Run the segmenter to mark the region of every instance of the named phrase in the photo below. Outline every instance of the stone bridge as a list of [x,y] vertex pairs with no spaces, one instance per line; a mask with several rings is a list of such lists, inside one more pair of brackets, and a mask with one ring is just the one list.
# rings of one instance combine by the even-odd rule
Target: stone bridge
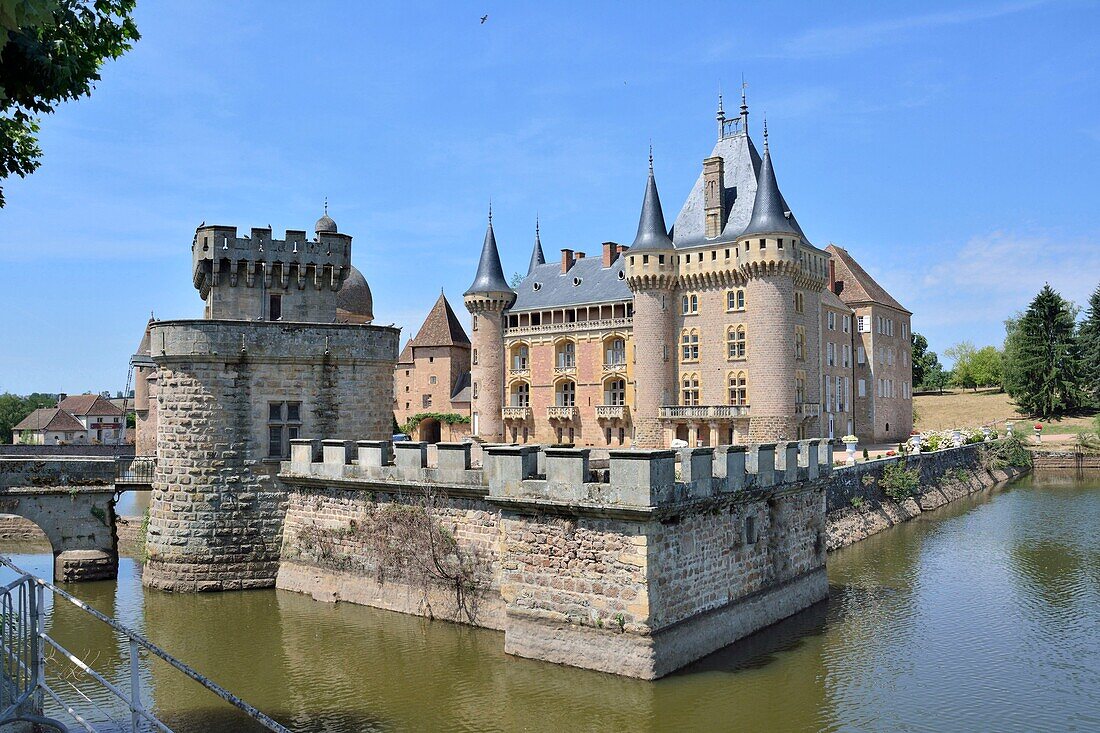
[[150,488],[153,463],[147,459],[77,456],[0,456],[0,514],[16,515],[30,521],[42,530],[51,545],[54,557],[54,580],[64,582],[110,579],[117,576],[118,558],[114,505],[119,493],[126,490],[146,490]]

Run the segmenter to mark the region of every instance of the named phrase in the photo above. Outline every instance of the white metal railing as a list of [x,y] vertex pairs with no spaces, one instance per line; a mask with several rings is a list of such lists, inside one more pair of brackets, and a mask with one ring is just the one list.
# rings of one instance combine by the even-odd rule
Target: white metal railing
[[572,420],[577,416],[578,412],[577,408],[573,406],[549,406],[547,409],[547,419],[559,419]]
[[[47,682],[47,645],[123,703],[131,714],[128,730],[132,733],[153,729],[167,733],[173,732],[146,708],[142,699],[140,683],[140,653],[142,649],[154,655],[239,710],[267,730],[286,733],[290,730],[136,633],[49,582],[22,570],[5,557],[0,557],[0,564],[15,572],[19,578],[0,589],[0,676],[0,699],[3,703],[0,713],[0,727],[18,720],[34,722],[61,731],[69,730],[63,723],[43,716],[44,697],[48,696],[87,733],[96,733],[96,728]],[[128,640],[129,660],[129,691],[115,685],[45,632],[46,593],[51,593],[55,607],[59,600],[67,601],[91,617],[105,624]]]
[[581,320],[565,323],[560,323],[509,327],[504,330],[504,335],[508,337],[545,333],[572,332],[594,330],[611,330],[632,327],[632,317],[607,319]]
[[621,420],[626,418],[628,409],[626,405],[597,405],[595,409],[597,419],[619,419]]
[[664,419],[691,419],[695,420],[716,419],[726,419],[750,416],[750,405],[699,405],[697,406],[664,406],[660,408],[660,416]]
[[531,413],[531,408],[527,406],[506,406],[502,408],[502,418],[506,420],[512,419],[521,420],[527,420]]

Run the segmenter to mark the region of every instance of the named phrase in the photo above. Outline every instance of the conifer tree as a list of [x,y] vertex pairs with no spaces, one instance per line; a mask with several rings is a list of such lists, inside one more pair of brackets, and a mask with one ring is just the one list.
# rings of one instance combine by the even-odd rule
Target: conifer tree
[[1100,284],[1091,296],[1085,319],[1079,327],[1078,339],[1081,357],[1081,363],[1082,385],[1095,406],[1100,406]]
[[1078,346],[1075,331],[1074,307],[1046,284],[1010,332],[1005,352],[1014,362],[1010,370],[1012,394],[1022,409],[1044,418],[1081,406],[1084,398],[1082,389]]

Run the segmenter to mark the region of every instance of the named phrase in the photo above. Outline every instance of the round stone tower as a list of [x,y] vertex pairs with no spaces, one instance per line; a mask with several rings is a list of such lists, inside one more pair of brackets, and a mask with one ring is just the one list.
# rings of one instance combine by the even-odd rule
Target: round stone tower
[[633,444],[639,448],[659,448],[665,445],[661,419],[661,406],[674,404],[674,387],[676,379],[674,354],[672,290],[677,278],[673,243],[666,228],[654,175],[651,154],[648,180],[636,237],[627,253],[625,270],[627,282],[634,296],[633,339],[635,346],[635,384],[636,406],[633,421],[635,432]]
[[472,436],[488,442],[501,442],[504,434],[502,416],[505,362],[503,332],[503,312],[515,302],[516,294],[508,284],[503,273],[492,224],[492,214],[490,209],[489,220],[476,276],[471,286],[464,294],[464,304],[473,317],[471,343],[473,351],[472,360]]
[[[740,269],[746,280],[746,301],[750,303],[748,324],[749,344],[746,355],[749,372],[749,400],[751,407],[749,426],[749,442],[770,442],[797,439],[801,417],[796,406],[799,401],[798,380],[808,381],[811,372],[817,380],[818,369],[808,370],[808,352],[804,333],[799,347],[799,320],[795,299],[795,283],[800,269],[798,252],[801,236],[788,211],[778,187],[770,155],[765,127],[765,150],[751,219],[745,230],[738,238],[738,249],[744,253],[740,258]],[[810,372],[804,377],[797,376],[804,371]]]

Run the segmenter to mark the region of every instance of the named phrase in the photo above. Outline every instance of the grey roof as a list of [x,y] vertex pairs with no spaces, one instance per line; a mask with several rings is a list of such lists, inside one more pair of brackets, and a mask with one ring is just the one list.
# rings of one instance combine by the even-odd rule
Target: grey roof
[[604,268],[599,257],[577,259],[568,272],[563,274],[559,262],[539,265],[533,269],[516,288],[517,297],[509,312],[611,302],[629,301],[634,297],[621,274],[626,260],[620,255],[609,268]]
[[349,273],[342,284],[336,295],[336,302],[338,313],[337,322],[368,322],[373,320],[373,296],[368,284],[360,270],[354,266],[350,266]]
[[315,224],[315,233],[338,233],[336,222],[325,213]]
[[504,276],[491,219],[490,219],[484,241],[477,271],[474,281],[464,295],[494,292],[512,292]]
[[[705,236],[704,178],[700,174],[676,218],[671,234],[677,248],[684,248],[734,240],[745,231],[751,219],[757,195],[758,177],[763,167],[763,161],[749,135],[744,132],[738,132],[717,141],[709,157],[721,157],[723,161],[723,199],[727,208],[727,217],[722,232],[718,237],[708,240]],[[806,238],[793,214],[790,221],[805,241]],[[780,195],[784,212],[790,209]]]
[[651,160],[647,184],[636,237],[630,248],[635,251],[652,250],[665,250],[674,249],[673,241],[669,238],[662,211]]
[[461,374],[453,387],[450,401],[453,403],[471,402],[472,398],[471,381],[471,371],[466,371]]
[[838,310],[850,313],[855,311],[843,302],[833,291],[826,287],[821,294],[821,299],[822,305]]
[[535,242],[530,261],[528,273],[529,274],[533,271],[536,266],[545,264],[545,257],[542,249],[538,224],[536,222],[536,233]]
[[765,145],[765,152],[761,170],[758,179],[757,191],[750,221],[742,234],[790,233],[802,234],[788,215],[789,210],[779,190],[769,149]]

